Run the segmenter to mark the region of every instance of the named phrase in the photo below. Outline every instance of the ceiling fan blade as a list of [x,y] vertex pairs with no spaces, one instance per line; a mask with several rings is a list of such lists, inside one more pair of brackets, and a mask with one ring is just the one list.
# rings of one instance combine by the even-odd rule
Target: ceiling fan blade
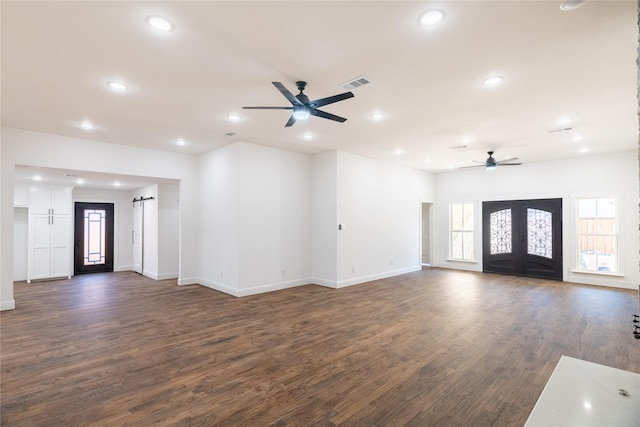
[[472,160],[472,162],[477,163],[481,163],[483,165],[487,162],[485,161],[480,161]]
[[264,109],[281,110],[290,110],[294,108],[292,107],[269,107],[263,106],[265,107],[241,107],[244,109]]
[[509,166],[522,165],[522,163],[506,163],[498,162],[497,165],[500,166]]
[[316,109],[311,108],[313,109],[310,110],[310,114],[319,117],[327,119],[336,121],[342,123],[346,121],[348,119]]
[[518,160],[518,157],[512,157],[510,158],[509,158],[497,161],[497,163],[500,163],[511,162],[515,160]]
[[322,106],[337,102],[354,97],[354,94],[351,92],[344,93],[328,97],[315,100],[310,102],[309,105],[313,108],[321,107]]
[[292,105],[302,105],[302,104],[281,82],[272,82],[272,83],[289,101]]
[[458,169],[475,168],[481,167],[485,167],[484,162],[481,162],[484,164],[480,165],[476,165],[470,166],[459,167]]
[[287,123],[286,122],[285,127],[289,127],[293,126],[294,123],[295,125],[296,120],[292,114],[289,119]]

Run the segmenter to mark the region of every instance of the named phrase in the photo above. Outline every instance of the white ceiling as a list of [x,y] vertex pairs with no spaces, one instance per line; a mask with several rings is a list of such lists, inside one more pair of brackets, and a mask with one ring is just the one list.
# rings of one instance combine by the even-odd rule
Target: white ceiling
[[[497,159],[518,156],[524,163],[579,156],[581,147],[593,154],[631,149],[637,146],[637,4],[633,1],[592,1],[573,11],[561,11],[559,1],[323,1],[27,2],[1,2],[2,82],[2,126],[197,155],[239,140],[313,154],[335,149],[430,171],[473,165],[472,160],[485,160],[487,150],[495,150]],[[372,82],[352,91],[356,97],[321,108],[327,112],[348,118],[343,124],[315,117],[285,129],[289,111],[243,110],[241,106],[290,105],[270,82],[279,80],[295,94],[295,80],[307,80],[306,94],[314,100],[346,91],[339,85],[360,75]],[[430,30],[418,25],[419,13],[435,7],[446,12],[446,20]],[[160,15],[174,22],[175,30],[165,35],[149,28],[144,20],[150,15]],[[485,88],[481,80],[494,73],[504,76],[503,85]],[[131,89],[117,94],[105,85],[110,80],[124,81]],[[97,126],[91,132],[77,127],[85,119]],[[383,112],[386,118],[376,123],[369,118],[372,112]],[[243,117],[235,124],[225,118],[233,112]],[[569,126],[557,124],[560,118],[573,119]],[[312,131],[314,139],[306,142],[301,136]],[[180,148],[174,143],[181,137],[188,143]],[[454,150],[449,147],[462,145],[469,148]],[[567,126],[572,130],[550,132]]]

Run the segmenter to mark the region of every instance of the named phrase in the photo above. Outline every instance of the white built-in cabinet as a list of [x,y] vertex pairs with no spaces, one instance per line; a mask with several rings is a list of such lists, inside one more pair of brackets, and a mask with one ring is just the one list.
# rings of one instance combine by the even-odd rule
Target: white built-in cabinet
[[28,270],[27,281],[50,278],[71,277],[72,245],[72,190],[68,188],[52,188],[32,187],[29,194],[28,252]]

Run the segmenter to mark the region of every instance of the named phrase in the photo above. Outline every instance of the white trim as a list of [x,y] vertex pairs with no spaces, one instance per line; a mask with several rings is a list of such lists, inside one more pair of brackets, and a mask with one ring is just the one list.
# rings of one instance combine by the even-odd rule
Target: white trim
[[240,297],[258,294],[287,289],[290,288],[312,284],[309,279],[298,279],[289,281],[273,283],[250,288],[242,289],[237,291],[238,296]]
[[392,277],[421,270],[422,266],[418,264],[418,265],[411,267],[391,271],[353,278],[347,280],[339,281],[337,284],[336,288],[341,288],[351,286],[385,278]]
[[586,274],[598,276],[602,276],[621,277],[625,277],[625,275],[619,272],[594,271],[590,271],[573,269],[569,271],[572,273],[585,274]]
[[157,280],[162,280],[177,279],[179,276],[177,272],[174,272],[170,273],[165,273],[156,275],[157,277],[156,281]]
[[200,279],[194,277],[192,278],[178,278],[177,284],[180,286],[185,286],[189,285],[200,284]]
[[313,284],[329,288],[336,289],[338,288],[338,283],[335,281],[313,277],[310,280],[312,284]]
[[12,300],[4,301],[0,301],[0,311],[11,310],[15,309],[15,299],[10,299]]
[[199,278],[195,284],[197,284],[232,296],[239,297],[238,290],[216,282],[210,281]]

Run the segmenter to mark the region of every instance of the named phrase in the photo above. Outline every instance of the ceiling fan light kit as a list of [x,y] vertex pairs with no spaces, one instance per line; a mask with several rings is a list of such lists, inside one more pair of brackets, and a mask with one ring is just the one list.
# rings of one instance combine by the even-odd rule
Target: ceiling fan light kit
[[294,96],[281,82],[271,82],[292,105],[289,107],[241,107],[244,109],[273,109],[292,110],[292,113],[285,127],[291,127],[298,120],[306,120],[312,115],[318,117],[335,121],[342,123],[348,119],[317,109],[320,107],[354,97],[353,92],[347,92],[332,96],[311,101],[303,92],[307,83],[303,81],[297,81],[296,84],[300,94]]

